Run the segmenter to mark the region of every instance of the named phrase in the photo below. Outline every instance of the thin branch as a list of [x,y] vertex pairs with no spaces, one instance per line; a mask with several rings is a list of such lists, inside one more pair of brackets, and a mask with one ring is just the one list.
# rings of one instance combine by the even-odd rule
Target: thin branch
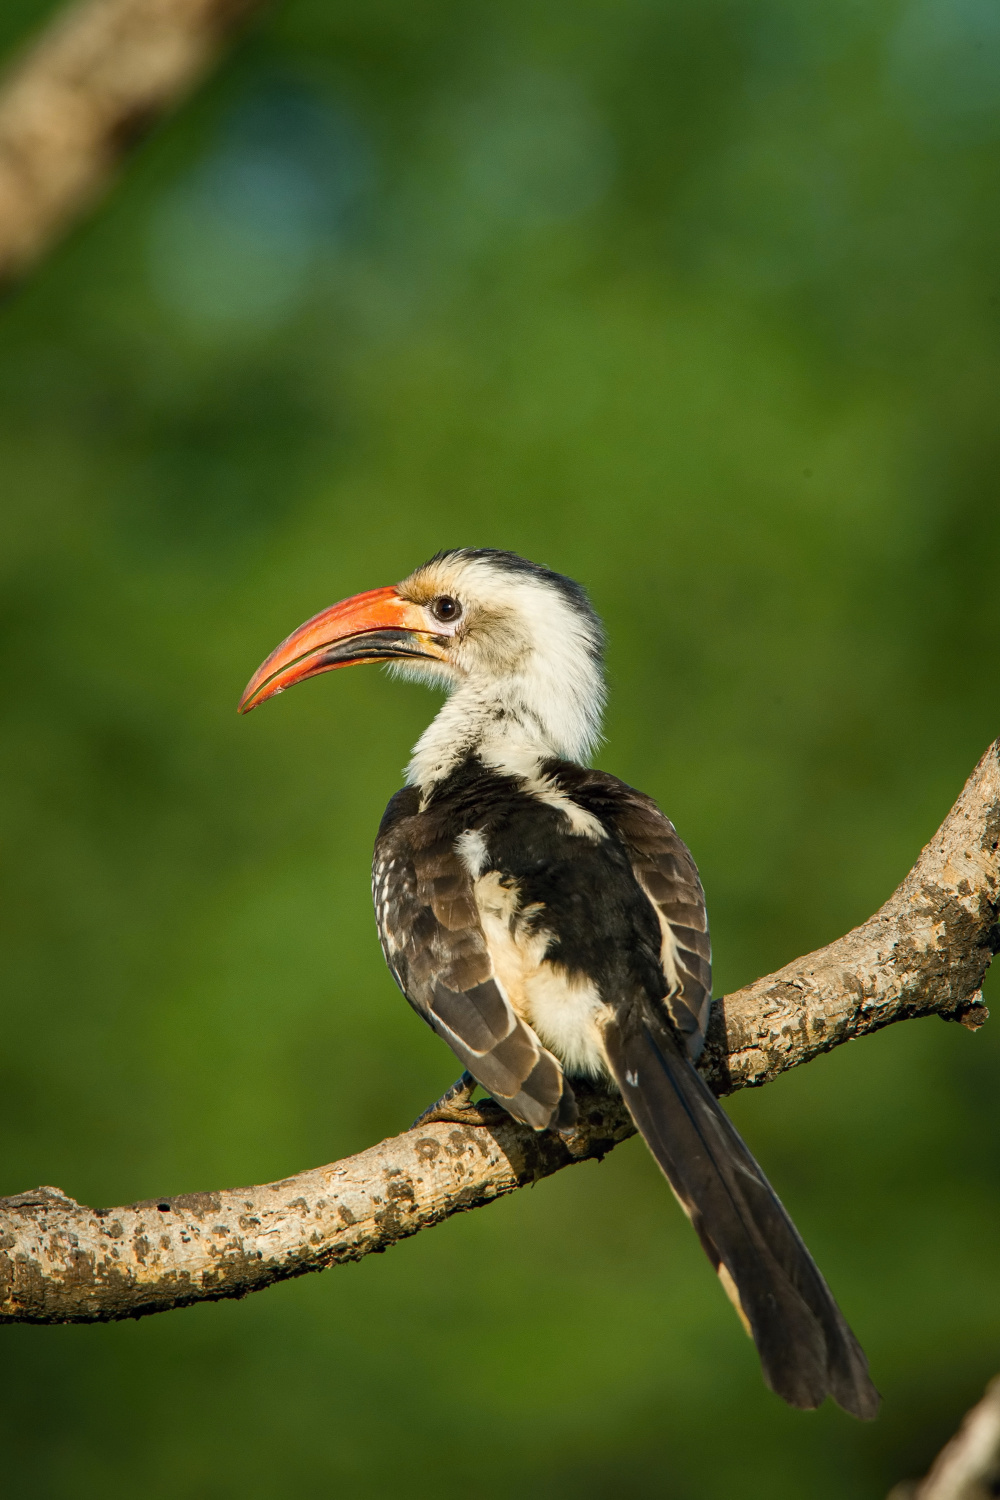
[[84,0],[59,14],[6,79],[0,94],[0,286],[7,284],[34,263],[109,186],[124,152],[205,75],[231,36],[266,0]]
[[[51,1187],[0,1200],[0,1321],[93,1321],[134,1317],[204,1300],[243,1295],[283,1279],[365,1256],[450,1216],[486,1203],[576,1162],[600,1157],[635,1131],[618,1097],[592,1089],[581,1093],[581,1129],[568,1144],[553,1134],[534,1135],[490,1103],[399,1135],[351,1158],[263,1186],[191,1194],[101,1211],[82,1206]],[[717,1002],[702,1069],[719,1094],[763,1083],[833,1047],[899,1020],[935,1013],[975,1029],[987,1018],[980,987],[1000,940],[1000,740],[986,752],[946,820],[895,894],[869,921],[840,939]]]
[[939,1453],[926,1477],[920,1482],[905,1481],[894,1487],[887,1500],[988,1500],[997,1495],[1000,1482],[1000,1377],[995,1377],[989,1384],[981,1401],[967,1413],[958,1432]]

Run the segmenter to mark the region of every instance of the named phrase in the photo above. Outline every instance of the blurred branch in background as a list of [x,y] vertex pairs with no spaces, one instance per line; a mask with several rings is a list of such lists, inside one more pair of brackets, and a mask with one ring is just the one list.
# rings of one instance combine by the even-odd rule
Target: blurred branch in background
[[965,1417],[959,1431],[939,1454],[926,1477],[920,1481],[906,1481],[894,1487],[887,1500],[989,1500],[1000,1492],[1000,1376],[990,1382],[983,1398]]
[[[554,1133],[533,1134],[491,1103],[405,1133],[346,1160],[264,1186],[192,1194],[95,1212],[50,1187],[0,1200],[0,1321],[95,1321],[138,1316],[204,1300],[241,1296],[280,1280],[384,1250],[398,1240],[580,1161],[600,1157],[635,1131],[619,1099],[590,1088],[580,1091],[582,1128],[568,1144]],[[935,1013],[976,1030],[986,1017],[980,985],[1000,942],[1000,739],[986,752],[945,821],[897,891],[869,921],[833,943],[717,1002],[702,1069],[719,1094],[759,1084],[848,1040],[877,1030],[895,1021]]]
[[109,186],[120,159],[132,145],[207,72],[233,33],[265,0],[86,0],[61,13],[6,78],[0,93],[0,289],[26,271]]

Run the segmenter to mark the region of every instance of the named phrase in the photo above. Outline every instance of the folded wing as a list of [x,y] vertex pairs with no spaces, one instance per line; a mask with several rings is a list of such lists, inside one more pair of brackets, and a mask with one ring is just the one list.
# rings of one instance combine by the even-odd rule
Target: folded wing
[[465,1069],[517,1119],[537,1130],[570,1126],[575,1118],[575,1101],[557,1059],[544,1048],[532,1029],[516,1016],[496,976],[480,922],[469,874],[457,852],[451,832],[429,812],[419,813],[417,793],[408,787],[391,800],[377,838],[373,868],[373,895],[381,942],[388,966],[407,1000],[451,1047]]
[[701,1054],[711,1007],[711,946],[705,898],[697,867],[684,842],[653,799],[604,772],[565,765],[558,772],[559,783],[616,835],[626,850],[636,880],[656,912],[662,932],[661,959],[667,986],[661,1002],[693,1061]]

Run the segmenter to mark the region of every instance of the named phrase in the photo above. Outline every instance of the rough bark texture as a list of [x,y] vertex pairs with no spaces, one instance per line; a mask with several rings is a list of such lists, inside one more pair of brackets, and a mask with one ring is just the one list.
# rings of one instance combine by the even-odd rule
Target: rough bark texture
[[892,1022],[934,1013],[975,1030],[987,1018],[980,989],[991,960],[1000,947],[1000,741],[995,741],[980,761],[950,813],[896,893],[867,922],[822,949],[805,956],[716,1003],[702,1069],[718,1094],[766,1083],[786,1069],[801,1064],[843,1042],[878,1030]]
[[[81,1206],[53,1187],[0,1199],[0,1321],[93,1321],[138,1316],[202,1300],[245,1295],[273,1282],[384,1250],[401,1238],[551,1174],[576,1161],[598,1158],[635,1131],[619,1099],[595,1089],[581,1096],[581,1129],[570,1143],[518,1126],[493,1104],[456,1111],[454,1120],[421,1126],[348,1159],[263,1186],[186,1195],[100,1211]],[[718,1093],[761,1084],[839,1044],[902,1019],[934,1013],[976,1029],[986,1017],[980,986],[1000,943],[1000,740],[987,751],[946,820],[901,886],[876,915],[846,936],[717,1002],[703,1068]]]
[[265,0],[85,0],[60,14],[7,78],[0,96],[0,288],[33,263],[106,188],[124,152],[201,78],[232,34]]

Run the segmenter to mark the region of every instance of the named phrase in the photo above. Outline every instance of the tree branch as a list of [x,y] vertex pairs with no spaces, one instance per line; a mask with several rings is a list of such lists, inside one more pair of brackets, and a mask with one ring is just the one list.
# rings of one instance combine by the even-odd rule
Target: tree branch
[[8,76],[0,95],[0,288],[35,262],[106,189],[125,151],[201,79],[223,49],[230,36],[266,0],[84,0],[61,13]]
[[988,1500],[997,1494],[1000,1481],[1000,1377],[994,1377],[980,1402],[966,1414],[958,1432],[939,1453],[926,1477],[921,1482],[904,1481],[893,1488],[887,1500]]
[[[581,1127],[571,1142],[519,1126],[492,1103],[457,1112],[454,1120],[413,1129],[353,1157],[264,1186],[184,1195],[107,1210],[88,1209],[51,1187],[0,1200],[0,1321],[93,1321],[134,1317],[204,1300],[242,1296],[274,1282],[386,1249],[400,1239],[581,1161],[601,1157],[635,1130],[618,1097],[592,1088],[580,1091]],[[988,749],[944,823],[898,890],[870,920],[844,937],[715,1003],[702,1069],[718,1094],[760,1084],[844,1042],[903,1019],[935,1013],[975,1029],[987,1018],[980,987],[1000,940],[1000,745]]]

